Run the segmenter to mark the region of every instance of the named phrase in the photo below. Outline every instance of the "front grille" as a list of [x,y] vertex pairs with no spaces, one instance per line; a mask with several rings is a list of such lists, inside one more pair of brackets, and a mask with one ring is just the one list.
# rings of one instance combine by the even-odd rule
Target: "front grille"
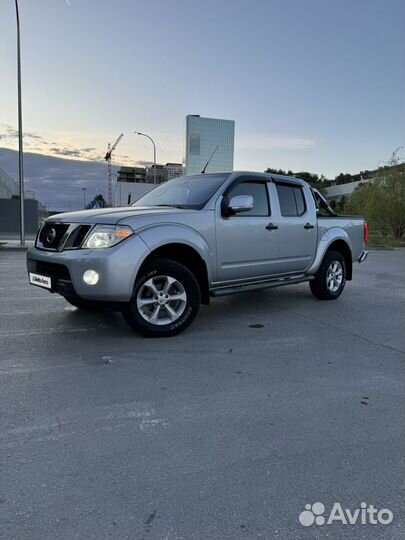
[[91,225],[79,225],[72,231],[70,235],[65,244],[64,249],[72,249],[81,247],[84,240],[91,228]]
[[64,265],[47,262],[41,261],[36,261],[36,271],[37,273],[46,275],[57,279],[61,279],[70,281],[71,279],[70,274],[68,268]]
[[55,224],[57,223],[45,223],[42,228],[40,232],[38,240],[42,245],[45,249],[57,250],[58,249],[65,234],[69,227],[69,224]]
[[39,233],[36,244],[38,248],[42,249],[59,251],[71,249],[76,249],[80,248],[87,235],[92,227],[91,225],[61,224],[49,222],[44,224]]

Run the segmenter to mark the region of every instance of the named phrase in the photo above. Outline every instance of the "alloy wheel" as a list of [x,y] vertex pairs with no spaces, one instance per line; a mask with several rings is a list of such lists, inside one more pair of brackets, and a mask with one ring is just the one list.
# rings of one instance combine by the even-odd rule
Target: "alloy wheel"
[[341,286],[343,279],[343,267],[340,261],[335,260],[330,263],[328,268],[326,277],[327,287],[330,292],[336,293]]
[[187,295],[184,286],[176,279],[167,275],[159,275],[148,279],[139,289],[136,300],[137,309],[141,316],[148,322],[154,325],[163,325],[172,323],[179,319],[185,310],[187,303]]

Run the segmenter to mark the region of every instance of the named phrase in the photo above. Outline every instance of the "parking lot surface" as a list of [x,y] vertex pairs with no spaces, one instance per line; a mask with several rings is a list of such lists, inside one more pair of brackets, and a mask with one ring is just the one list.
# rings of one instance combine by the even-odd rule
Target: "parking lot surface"
[[[215,299],[210,307],[203,307],[194,325],[178,337],[155,340],[139,337],[127,327],[119,314],[104,312],[84,313],[68,305],[62,298],[27,284],[24,252],[2,250],[0,254],[0,402],[1,426],[0,537],[9,540],[81,540],[121,539],[142,540],[337,539],[401,539],[405,537],[403,502],[405,470],[403,462],[404,418],[404,251],[373,251],[366,262],[354,268],[354,282],[348,282],[341,299],[327,303],[313,299],[306,284]],[[304,527],[298,519],[306,504],[321,502],[328,511],[336,501],[353,510],[363,502],[393,511],[392,524],[360,525],[336,523]]]

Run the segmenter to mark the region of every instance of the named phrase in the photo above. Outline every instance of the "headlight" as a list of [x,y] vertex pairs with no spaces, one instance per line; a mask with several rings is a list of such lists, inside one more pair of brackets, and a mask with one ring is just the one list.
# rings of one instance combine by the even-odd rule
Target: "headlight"
[[117,244],[134,233],[132,229],[128,226],[122,226],[96,225],[85,242],[82,247],[94,249],[111,247]]

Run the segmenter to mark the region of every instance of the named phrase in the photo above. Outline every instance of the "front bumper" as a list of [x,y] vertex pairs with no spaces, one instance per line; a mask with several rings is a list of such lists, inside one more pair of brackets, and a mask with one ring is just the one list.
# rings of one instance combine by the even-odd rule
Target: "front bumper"
[[[136,276],[142,263],[150,251],[141,238],[135,234],[114,247],[102,249],[83,249],[69,250],[58,252],[41,250],[35,247],[27,251],[27,271],[49,276],[52,280],[51,292],[56,292],[65,296],[76,296],[88,300],[112,302],[126,302],[131,299]],[[100,277],[97,285],[87,285],[82,278],[84,271],[91,269],[99,273]]]

